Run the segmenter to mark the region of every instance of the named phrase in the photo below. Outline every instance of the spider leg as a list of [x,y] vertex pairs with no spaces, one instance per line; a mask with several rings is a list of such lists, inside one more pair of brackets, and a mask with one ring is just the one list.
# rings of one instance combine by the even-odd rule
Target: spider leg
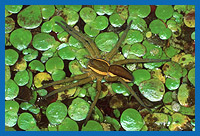
[[83,79],[75,83],[69,84],[71,85],[68,85],[59,89],[57,89],[51,92],[45,96],[44,95],[43,99],[47,99],[46,98],[51,96],[55,94],[66,90],[70,88],[85,84],[93,80],[93,78],[92,77],[88,77],[88,78]]
[[81,33],[80,33],[73,28],[74,27],[69,26],[66,22],[62,21],[61,22],[66,26],[64,26],[58,22],[55,22],[71,35],[75,38],[82,42],[89,52],[93,58],[95,57],[98,58],[102,57],[100,55],[100,54],[99,50],[96,45],[93,41],[94,40],[92,40],[88,37]]
[[137,95],[132,89],[123,79],[119,77],[118,80],[119,81],[128,89],[132,96],[134,96],[137,101],[144,107],[148,110],[151,111],[151,109],[144,104],[144,103]]
[[57,81],[55,81],[51,83],[44,85],[41,87],[34,90],[35,91],[49,87],[55,85],[69,82],[76,80],[84,79],[85,78],[89,76],[91,74],[89,73],[83,73],[85,74],[78,75],[65,79]]
[[111,60],[113,56],[117,53],[118,49],[122,43],[125,39],[129,30],[132,23],[132,19],[123,33],[121,37],[117,43],[113,48],[106,56],[106,61],[107,61]]
[[113,64],[120,65],[124,64],[137,63],[146,63],[161,62],[167,62],[172,60],[169,59],[123,59],[125,60],[121,60],[113,62]]
[[97,102],[99,98],[101,91],[101,79],[103,78],[97,78],[97,86],[96,84],[97,89],[97,93],[93,102],[90,107],[88,114],[84,123],[84,127],[86,125],[90,117]]

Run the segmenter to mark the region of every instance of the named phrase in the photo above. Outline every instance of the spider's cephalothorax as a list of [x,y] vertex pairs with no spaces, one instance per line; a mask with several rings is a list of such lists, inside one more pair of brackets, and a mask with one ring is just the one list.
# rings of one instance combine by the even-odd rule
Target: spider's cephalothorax
[[169,59],[162,60],[158,59],[127,59],[116,61],[111,64],[109,62],[117,52],[119,47],[126,37],[127,34],[130,28],[132,21],[130,21],[130,22],[119,40],[112,50],[108,53],[106,55],[104,59],[103,60],[99,50],[94,42],[88,37],[81,33],[80,33],[70,26],[63,21],[60,22],[62,23],[56,22],[57,26],[58,25],[64,29],[64,30],[75,38],[82,42],[84,46],[88,51],[90,55],[90,59],[88,65],[84,74],[77,75],[69,78],[58,81],[53,82],[36,89],[34,90],[37,90],[48,87],[54,85],[64,83],[71,82],[75,80],[78,80],[78,82],[72,83],[66,86],[59,89],[55,90],[44,97],[45,98],[46,98],[55,94],[66,90],[70,88],[88,83],[96,79],[96,83],[97,93],[93,102],[90,107],[87,117],[84,124],[86,124],[89,119],[94,107],[95,106],[100,95],[101,89],[101,81],[103,78],[107,81],[118,81],[122,83],[142,106],[150,110],[136,94],[132,89],[127,83],[127,82],[131,82],[135,79],[134,78],[130,72],[130,71],[120,65],[124,64],[137,63],[159,62],[170,61]]

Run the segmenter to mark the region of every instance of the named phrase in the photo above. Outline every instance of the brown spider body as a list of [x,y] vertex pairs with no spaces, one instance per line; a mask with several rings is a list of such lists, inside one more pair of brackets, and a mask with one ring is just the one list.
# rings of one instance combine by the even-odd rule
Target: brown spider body
[[111,65],[106,61],[102,59],[90,59],[88,64],[88,68],[89,68],[95,72],[96,73],[103,76],[117,77],[121,77],[125,82],[131,82],[133,81],[133,77],[130,71],[129,71],[125,68],[119,65]]
[[[149,107],[144,104],[144,103],[127,83],[127,82],[131,82],[135,79],[134,78],[129,70],[121,66],[123,64],[141,63],[158,62],[165,62],[170,61],[170,59],[166,59],[162,60],[158,59],[127,59],[116,61],[115,61],[111,64],[109,64],[109,62],[118,51],[118,49],[126,37],[127,34],[130,28],[132,21],[130,21],[130,22],[119,40],[112,50],[108,53],[106,54],[105,59],[102,59],[102,57],[99,50],[93,40],[81,33],[77,31],[72,27],[67,24],[66,22],[62,21],[60,22],[62,23],[56,22],[57,26],[58,25],[75,38],[82,42],[84,46],[88,51],[91,56],[89,61],[88,66],[86,69],[87,72],[83,74],[77,75],[61,80],[50,83],[39,88],[35,89],[35,91],[41,89],[51,86],[64,83],[68,83],[71,82],[71,84],[53,91],[46,95],[43,99],[45,99],[48,97],[60,92],[67,90],[67,89],[88,83],[96,79],[96,88],[97,92],[94,100],[89,109],[88,114],[85,120],[84,125],[85,125],[90,118],[90,117],[100,95],[101,89],[101,81],[103,78],[107,81],[110,82],[115,81],[121,82],[129,91],[132,96],[144,107],[150,111],[151,111]],[[74,80],[77,80],[77,82],[73,83]]]

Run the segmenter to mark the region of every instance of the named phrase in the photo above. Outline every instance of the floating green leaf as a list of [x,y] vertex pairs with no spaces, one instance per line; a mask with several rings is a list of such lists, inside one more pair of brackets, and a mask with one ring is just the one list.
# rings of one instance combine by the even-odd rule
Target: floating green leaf
[[57,101],[53,103],[52,103],[48,106],[46,111],[46,115],[50,123],[54,125],[58,125],[58,124],[62,123],[62,122],[66,116],[67,114],[67,107],[61,102]]
[[154,102],[162,100],[163,97],[165,92],[165,88],[163,84],[160,80],[156,79],[152,79],[144,81],[139,85],[139,89],[142,94],[149,100]]
[[23,29],[25,28],[19,28],[15,30],[11,33],[10,37],[10,41],[13,46],[17,49],[21,51],[22,50],[27,48],[30,43],[32,39],[32,35],[30,31],[28,30]]
[[29,6],[22,10],[17,16],[17,21],[20,26],[27,29],[33,29],[38,27],[42,22],[42,16],[41,11],[39,5],[32,5],[30,6]]
[[128,108],[130,109],[127,109],[124,111],[123,112],[120,119],[120,123],[123,128],[127,131],[140,131],[143,126],[144,126],[144,122],[142,117],[138,111],[134,109]]
[[16,98],[19,92],[19,88],[15,82],[11,79],[10,79],[6,81],[5,84],[5,100],[11,100],[15,98],[15,96]]
[[24,130],[28,130],[33,128],[36,127],[36,122],[34,118],[30,113],[25,112],[21,114],[20,115],[18,120],[18,124],[19,128],[23,129]]
[[79,126],[78,125],[75,121],[70,119],[71,118],[66,117],[64,121],[58,126],[58,130],[61,131],[78,131],[79,130]]
[[19,86],[23,86],[27,84],[29,80],[29,76],[27,71],[25,70],[23,71],[18,71],[15,75],[14,80]]
[[5,64],[8,65],[14,65],[18,59],[19,55],[18,54],[15,50],[11,49],[7,49],[6,51],[5,49]]
[[87,126],[82,126],[81,132],[82,131],[103,131],[103,127],[97,122],[92,120],[89,120],[86,125]]
[[76,121],[80,121],[85,119],[87,116],[90,106],[85,100],[77,97],[77,98],[73,100],[71,105],[70,105],[68,109],[68,113],[70,118]]

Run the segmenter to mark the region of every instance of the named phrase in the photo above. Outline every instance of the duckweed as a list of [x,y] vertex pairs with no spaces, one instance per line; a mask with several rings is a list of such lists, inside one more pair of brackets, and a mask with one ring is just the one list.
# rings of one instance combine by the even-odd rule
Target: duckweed
[[131,25],[131,29],[139,30],[139,31],[143,32],[147,29],[147,25],[145,20],[137,16],[132,16],[134,17],[130,16],[129,17],[127,21],[128,22],[130,22],[132,19],[133,21]]
[[169,91],[165,93],[163,99],[163,103],[168,104],[172,102],[173,101],[172,97],[172,93],[173,92]]
[[117,42],[118,41],[118,37],[117,34],[116,34],[113,32],[103,32],[105,33],[101,33],[96,37],[95,42],[98,48],[102,51],[108,52],[111,51],[114,46]]
[[58,51],[58,55],[63,59],[72,60],[74,60],[76,55],[74,48],[75,47],[66,46],[68,47],[65,47],[61,49]]
[[12,127],[17,123],[18,116],[17,113],[19,109],[19,104],[15,101],[5,101],[5,126]]
[[125,20],[124,19],[119,16],[121,15],[114,13],[116,14],[112,14],[109,18],[109,20],[112,26],[117,27],[118,27],[122,26],[125,22]]
[[193,84],[194,87],[195,85],[195,68],[193,68],[189,71],[188,76],[189,81]]
[[84,127],[83,125],[81,131],[103,131],[103,128],[98,122],[91,120],[90,119]]
[[50,21],[46,21],[48,22],[44,22],[41,27],[41,32],[46,33],[50,33],[52,31],[53,27],[53,23]]
[[62,70],[58,70],[60,69],[56,70],[52,73],[52,77],[54,81],[56,81],[64,79],[66,75],[64,71]]
[[62,123],[62,122],[66,116],[67,114],[67,107],[61,102],[57,101],[53,103],[52,103],[48,106],[46,111],[46,115],[49,121],[52,125],[57,125],[61,123]]
[[84,26],[84,32],[91,37],[94,37],[98,35],[100,31],[101,30],[98,30],[94,28],[87,24]]
[[143,95],[145,97],[149,100],[154,102],[157,101],[163,100],[161,99],[163,98],[165,91],[165,89],[163,84],[160,80],[156,79],[150,79],[145,81],[144,80],[141,84],[140,82],[139,89],[140,91]]
[[78,131],[79,129],[79,127],[77,123],[73,120],[67,117],[66,117],[62,123],[58,126],[58,130],[61,131]]
[[111,87],[112,85],[112,89],[115,93],[120,94],[126,95],[130,93],[129,92],[128,90],[123,84],[119,83],[112,83]]
[[9,33],[14,30],[15,26],[15,22],[12,18],[8,17],[6,17],[5,20],[5,33]]
[[44,19],[49,19],[52,15],[53,17],[54,11],[55,13],[55,9],[54,5],[42,5],[40,6],[42,13],[43,20]]
[[5,84],[5,100],[11,100],[15,98],[15,96],[16,98],[19,92],[19,88],[15,82],[16,81],[14,81],[11,79],[10,79],[6,81]]
[[43,62],[42,64],[41,62],[37,60],[34,60],[30,62],[29,65],[30,69],[33,70],[43,72],[45,69],[44,64],[43,66]]
[[165,25],[161,20],[157,19],[155,20],[154,20],[150,23],[149,28],[150,28],[152,33],[157,34],[161,32],[162,30],[166,29],[166,26]]
[[178,89],[178,88],[180,85],[180,79],[178,78],[169,78],[171,77],[167,78],[165,83],[166,87],[170,90],[174,90]]
[[29,76],[27,71],[25,70],[23,71],[18,71],[15,75],[14,80],[19,86],[23,86],[27,84],[29,80]]
[[10,12],[13,13],[17,13],[22,9],[23,5],[5,5],[5,9]]
[[129,30],[127,35],[124,41],[124,45],[126,42],[128,44],[132,44],[140,42],[144,41],[143,40],[143,36],[141,32],[137,30]]
[[53,45],[55,41],[54,37],[48,34],[44,33],[40,33],[36,34],[33,38],[33,39],[32,43],[34,48],[38,50],[45,51],[51,48]]
[[95,20],[96,16],[96,14],[94,10],[92,8],[88,7],[85,7],[81,9],[80,12],[80,16],[85,23],[89,23]]
[[11,49],[7,49],[6,51],[5,49],[5,64],[8,65],[14,65],[18,59],[19,55],[18,54],[15,50]]
[[150,13],[151,11],[151,7],[148,5],[130,5],[128,8],[130,16],[138,16],[142,18],[143,18],[147,17]]
[[79,18],[79,16],[77,12],[73,10],[72,10],[69,8],[65,8],[63,9],[63,13],[67,18],[67,24],[70,25],[74,25],[78,22]]
[[128,108],[130,109],[126,109],[125,112],[124,110],[120,118],[120,123],[123,128],[127,131],[140,131],[144,125],[144,122],[142,117],[138,111],[134,109]]
[[73,10],[77,12],[82,8],[82,5],[65,5],[65,7]]
[[143,69],[138,69],[136,70],[132,73],[132,74],[134,78],[134,82],[137,86],[138,85],[143,81],[148,80],[151,78],[151,75],[147,70]]
[[164,30],[160,32],[159,35],[160,39],[165,40],[169,39],[171,37],[172,33],[170,29],[168,28],[164,29],[162,29]]
[[26,49],[21,52],[24,54],[24,58],[26,61],[30,61],[36,59],[38,55],[38,51],[30,48]]
[[108,27],[108,21],[107,17],[103,16],[97,16],[94,21],[93,21],[88,24],[93,28],[99,30],[103,30]]
[[17,16],[17,21],[20,26],[27,29],[33,29],[38,27],[42,22],[42,15],[40,9],[41,8],[37,5],[33,5],[29,6],[22,10]]
[[46,69],[49,73],[52,73],[56,70],[63,70],[64,66],[64,64],[63,60],[59,57],[54,57],[52,58],[51,58],[47,61],[45,65]]
[[11,77],[10,67],[6,65],[5,66],[5,81],[9,80]]
[[32,35],[30,31],[28,30],[23,29],[25,28],[20,28],[15,30],[11,33],[10,37],[10,41],[13,46],[17,49],[21,51],[22,50],[27,48],[30,43],[32,39]]
[[[70,105],[68,109],[68,113],[70,118],[76,121],[80,121],[85,119],[87,116],[87,114],[89,110],[90,105],[83,99],[77,97],[77,98],[73,100],[71,105]],[[90,125],[89,121],[87,124],[89,123]]]
[[30,130],[34,129],[33,128],[37,127],[36,124],[36,122],[34,118],[30,113],[25,112],[21,114],[20,114],[19,118],[17,123],[18,123],[19,128],[20,128],[27,131]]
[[100,15],[105,15],[103,14],[111,15],[113,13],[117,6],[115,5],[94,5],[94,9],[97,14]]
[[172,6],[170,5],[161,5],[157,6],[155,13],[156,15],[159,19],[164,19],[162,20],[168,19],[172,16],[174,11]]

